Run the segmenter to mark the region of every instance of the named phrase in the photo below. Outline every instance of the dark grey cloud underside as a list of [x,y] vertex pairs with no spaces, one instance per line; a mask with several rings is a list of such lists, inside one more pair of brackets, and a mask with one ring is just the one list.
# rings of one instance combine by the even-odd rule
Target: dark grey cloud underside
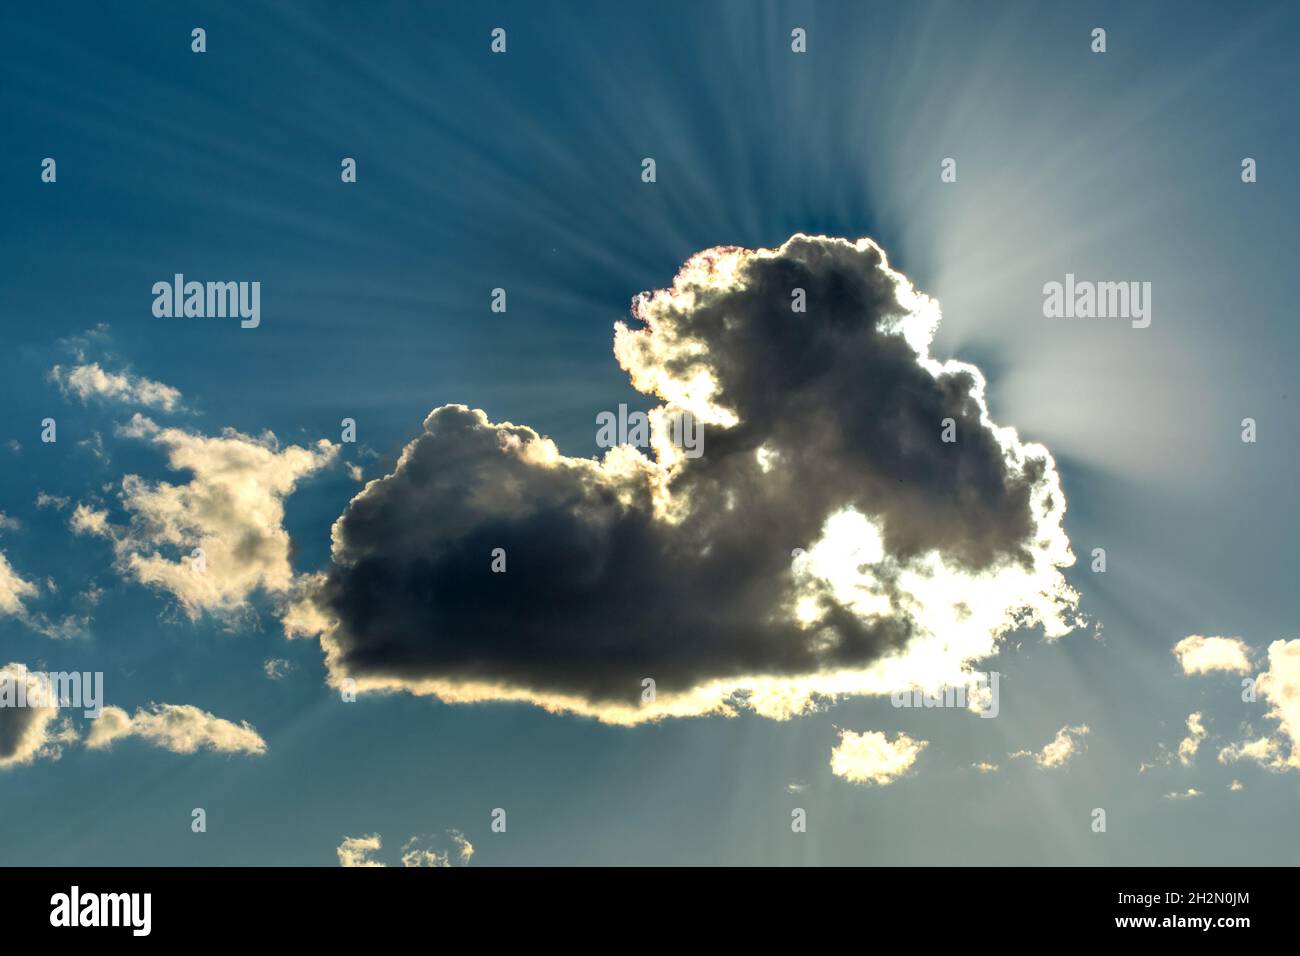
[[25,735],[36,721],[38,716],[38,710],[28,707],[0,707],[0,760],[11,759],[17,755]]
[[[969,375],[931,376],[902,338],[882,332],[880,323],[899,314],[895,291],[875,252],[817,239],[799,239],[778,258],[749,258],[743,288],[718,294],[678,319],[707,348],[718,387],[715,402],[736,412],[742,424],[706,431],[703,458],[691,461],[676,480],[673,493],[690,501],[689,516],[676,526],[655,521],[644,490],[627,506],[582,471],[529,464],[501,451],[496,432],[460,406],[435,409],[396,474],[372,486],[349,506],[340,523],[341,546],[317,600],[339,623],[335,637],[350,675],[494,681],[599,700],[635,700],[641,677],[654,677],[662,691],[680,691],[708,679],[754,674],[797,675],[833,667],[865,665],[906,644],[913,631],[908,618],[863,622],[823,593],[833,640],[801,630],[777,613],[791,586],[790,549],[812,545],[830,514],[851,505],[882,525],[887,554],[902,562],[934,549],[968,570],[1028,560],[1034,525],[1029,501],[1043,468],[1033,462],[1023,475],[1009,472],[993,434],[981,426]],[[761,445],[779,455],[777,467],[764,475],[754,453]],[[499,546],[508,554],[508,573],[491,573],[489,554]],[[791,289],[806,289],[807,313],[791,312]],[[956,419],[959,441],[942,443],[940,422]]]

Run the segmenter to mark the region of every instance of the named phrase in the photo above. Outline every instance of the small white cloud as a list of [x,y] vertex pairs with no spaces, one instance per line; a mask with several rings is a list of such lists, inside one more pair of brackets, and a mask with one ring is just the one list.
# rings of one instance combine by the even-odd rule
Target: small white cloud
[[996,772],[999,768],[998,764],[985,761],[981,761],[972,764],[972,767],[982,774],[986,774]]
[[21,577],[12,566],[4,552],[0,552],[0,615],[10,615],[23,616],[26,612],[24,601],[35,598],[39,592],[37,585]]
[[[404,843],[401,849],[400,861],[404,867],[447,867],[468,865],[475,851],[471,843],[458,830],[450,829],[441,838],[413,836]],[[341,867],[384,867],[388,865],[373,856],[382,849],[382,838],[379,833],[358,837],[346,837],[336,850]]]
[[139,707],[133,717],[119,707],[104,707],[100,717],[94,721],[85,742],[92,750],[105,748],[125,737],[141,737],[156,746],[176,753],[189,754],[204,749],[225,753],[261,754],[267,750],[266,742],[248,722],[237,724],[215,716],[191,705],[156,704],[147,709]]
[[1203,725],[1201,712],[1193,712],[1187,719],[1188,736],[1181,741],[1178,750],[1178,757],[1181,764],[1186,767],[1191,766],[1201,743],[1205,740],[1207,733]]
[[1032,757],[1038,766],[1045,769],[1055,769],[1066,765],[1075,754],[1086,749],[1086,744],[1083,739],[1091,730],[1085,725],[1067,726],[1061,728],[1053,739],[1037,753],[1023,750],[1008,754],[1012,758]]
[[69,525],[74,534],[83,535],[99,536],[111,538],[115,537],[114,531],[108,521],[108,511],[95,509],[83,503],[78,503],[69,520]]
[[456,865],[467,865],[474,853],[473,845],[458,831],[448,830],[445,842],[450,843],[441,849],[427,842],[427,838],[413,837],[402,846],[401,861],[404,867],[450,867]]
[[1247,673],[1251,670],[1247,645],[1240,638],[1227,637],[1191,635],[1178,642],[1172,650],[1186,675],[1202,674],[1220,671],[1239,673]]
[[340,866],[345,867],[383,867],[385,864],[371,858],[371,854],[379,851],[382,847],[382,839],[377,833],[368,836],[358,837],[345,837],[342,843],[337,849]]
[[1229,790],[1235,792],[1245,790],[1244,785],[1238,780],[1234,779],[1228,787]]
[[267,678],[273,680],[281,680],[294,668],[291,662],[282,658],[268,658],[263,665],[264,672]]
[[50,378],[57,383],[65,395],[73,394],[86,404],[91,398],[159,409],[165,412],[173,412],[181,404],[181,394],[177,389],[159,382],[124,372],[108,372],[97,363],[88,363],[67,368],[55,364],[50,373]]
[[1218,759],[1222,765],[1247,760],[1255,762],[1272,769],[1281,770],[1286,768],[1281,746],[1277,739],[1270,737],[1263,737],[1258,739],[1230,744],[1220,749]]
[[1172,792],[1164,795],[1164,799],[1175,800],[1182,800],[1193,799],[1202,795],[1202,792],[1194,788],[1189,788],[1188,790],[1180,792]]
[[859,733],[841,730],[839,743],[832,751],[830,764],[833,774],[855,783],[887,785],[906,774],[928,742],[912,738],[901,732],[892,743],[883,732],[870,731]]

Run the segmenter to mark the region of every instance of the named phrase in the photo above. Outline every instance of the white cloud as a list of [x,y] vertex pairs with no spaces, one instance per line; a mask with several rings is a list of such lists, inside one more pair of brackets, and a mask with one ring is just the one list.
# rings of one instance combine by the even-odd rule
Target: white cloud
[[[442,838],[412,836],[401,848],[400,860],[404,867],[446,867],[468,865],[475,851],[471,843],[458,830],[447,830]],[[377,833],[359,837],[346,837],[336,850],[341,867],[384,867],[388,865],[373,856],[382,849],[382,837]]]
[[458,831],[451,830],[446,833],[450,845],[440,850],[435,846],[426,844],[426,838],[412,837],[402,848],[401,861],[404,867],[450,867],[456,865],[468,865],[475,851],[471,843]]
[[23,601],[35,598],[39,592],[37,585],[21,577],[12,566],[4,552],[0,552],[0,614],[22,616],[27,612]]
[[1207,734],[1202,722],[1202,714],[1194,711],[1187,719],[1188,736],[1181,741],[1178,750],[1178,756],[1180,763],[1184,766],[1191,766],[1196,753]]
[[1087,725],[1067,726],[1061,728],[1052,740],[1036,753],[1024,749],[1008,755],[1013,758],[1032,757],[1037,765],[1045,769],[1055,769],[1066,765],[1075,754],[1087,749],[1083,738],[1091,732]]
[[889,741],[884,733],[873,731],[859,733],[841,730],[839,744],[832,750],[830,763],[833,774],[855,783],[888,785],[908,772],[923,749],[928,745],[928,741],[916,740],[903,733],[899,734],[893,742]]
[[1252,760],[1274,770],[1300,770],[1300,659],[1300,638],[1288,641],[1276,640],[1268,648],[1268,667],[1254,683],[1259,696],[1270,705],[1266,717],[1279,722],[1274,734],[1226,746],[1220,751],[1219,760],[1224,764],[1241,760]]
[[1245,643],[1238,638],[1191,635],[1178,642],[1172,650],[1186,675],[1224,671],[1238,673],[1248,673],[1250,669],[1248,649]]
[[274,596],[287,596],[293,584],[289,536],[283,527],[284,501],[298,481],[332,463],[339,447],[323,439],[311,447],[290,446],[282,449],[271,432],[255,438],[227,428],[219,437],[208,437],[173,428],[162,428],[138,413],[118,433],[148,440],[166,450],[170,468],[193,475],[187,484],[152,483],[132,474],[122,478],[120,499],[131,520],[124,528],[109,525],[107,513],[79,504],[71,523],[78,533],[97,534],[113,540],[119,570],[141,583],[170,592],[191,620],[203,612],[230,617],[246,609],[248,597],[258,588]]
[[341,867],[383,867],[385,864],[371,858],[371,854],[379,851],[382,847],[382,839],[377,833],[368,836],[358,837],[345,837],[342,843],[336,850]]
[[55,364],[49,375],[65,394],[73,394],[84,403],[93,398],[154,408],[167,412],[173,411],[181,404],[181,394],[177,389],[162,383],[128,373],[105,371],[97,362],[65,368]]
[[269,658],[264,661],[263,669],[267,678],[273,680],[282,680],[293,668],[291,662],[285,659],[279,658]]
[[1262,737],[1252,740],[1230,744],[1220,749],[1218,759],[1222,765],[1247,760],[1255,762],[1275,770],[1287,769],[1281,743],[1275,737]]
[[108,521],[108,514],[106,510],[96,509],[84,503],[77,503],[69,520],[70,529],[76,534],[110,537],[114,537],[113,530]]
[[972,764],[972,767],[982,774],[986,774],[996,772],[999,768],[998,764],[985,761],[981,761]]
[[156,704],[147,709],[138,707],[134,716],[117,707],[105,707],[100,717],[94,721],[85,742],[91,749],[102,749],[125,737],[140,737],[156,746],[177,753],[188,754],[204,749],[225,753],[261,754],[267,750],[265,741],[247,721],[237,724],[215,716],[191,705]]
[[1165,794],[1165,799],[1174,800],[1182,800],[1193,799],[1202,795],[1202,792],[1194,788],[1189,788],[1188,790],[1180,792],[1173,792]]

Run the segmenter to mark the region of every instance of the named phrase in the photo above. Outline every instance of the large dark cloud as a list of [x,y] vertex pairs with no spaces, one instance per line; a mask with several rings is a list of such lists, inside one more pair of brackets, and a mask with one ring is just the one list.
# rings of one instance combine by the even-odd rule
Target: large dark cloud
[[[665,454],[660,462],[614,455],[602,463],[564,457],[529,428],[489,422],[483,413],[452,405],[433,410],[393,473],[356,496],[336,526],[333,562],[321,578],[312,602],[332,624],[326,639],[333,676],[390,686],[485,684],[602,706],[637,704],[644,676],[656,679],[659,694],[679,695],[706,684],[863,670],[922,636],[926,616],[902,576],[942,565],[972,578],[1018,567],[1026,576],[1045,567],[1044,536],[1059,536],[1060,496],[1049,456],[996,433],[984,419],[979,374],[966,365],[939,366],[924,355],[930,318],[873,244],[799,236],[776,251],[710,250],[689,262],[671,289],[637,298],[632,309],[642,328],[618,330],[616,353],[638,387],[664,397],[670,417],[686,407],[706,422],[701,458]],[[878,530],[885,554],[869,568],[871,587],[890,602],[888,613],[864,613],[827,581],[792,569],[791,548],[812,548],[832,516],[846,508],[867,516]],[[793,612],[800,597],[815,604],[816,625]],[[490,556],[497,547],[507,552],[507,573],[493,573]],[[957,442],[941,441],[942,421],[955,421]],[[806,313],[791,310],[794,289],[805,290]]]

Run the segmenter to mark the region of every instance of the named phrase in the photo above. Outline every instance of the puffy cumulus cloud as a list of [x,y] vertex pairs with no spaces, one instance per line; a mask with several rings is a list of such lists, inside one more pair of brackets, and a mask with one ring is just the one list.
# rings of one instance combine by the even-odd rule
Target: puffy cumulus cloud
[[76,732],[69,720],[59,718],[57,706],[17,706],[18,683],[23,683],[24,699],[39,700],[48,689],[41,682],[41,675],[22,664],[12,662],[0,668],[0,738],[0,769],[30,764],[40,759],[58,759],[64,746],[76,740]]
[[166,450],[169,468],[193,475],[187,484],[152,483],[132,474],[122,478],[119,498],[130,519],[124,527],[111,524],[108,513],[80,503],[72,514],[71,527],[78,533],[104,536],[113,541],[118,569],[128,577],[171,594],[191,620],[203,612],[230,617],[246,609],[249,596],[259,589],[276,596],[289,596],[293,585],[288,532],[283,528],[284,499],[300,480],[333,462],[339,447],[323,439],[311,447],[280,446],[271,432],[255,438],[228,428],[217,438],[173,428],[162,428],[138,413],[119,433],[147,440]]
[[[747,709],[778,719],[802,713],[832,697],[968,683],[970,663],[994,654],[1000,638],[1017,627],[1038,626],[1052,639],[1074,626],[1077,598],[1060,571],[1075,561],[1061,525],[1066,505],[1050,453],[989,420],[979,370],[928,355],[939,307],[891,268],[874,242],[797,236],[775,250],[711,249],[688,261],[669,288],[636,297],[632,310],[640,326],[616,325],[614,354],[637,388],[663,400],[651,413],[650,455],[619,445],[597,460],[568,457],[526,425],[491,422],[483,412],[452,404],[432,411],[390,475],[366,484],[334,525],[332,560],[285,623],[289,634],[320,633],[332,683],[353,678],[359,690],[403,690],[451,701],[517,700],[619,723]],[[703,455],[690,458],[671,438],[687,412],[703,429]],[[506,573],[493,573],[491,554],[504,549]],[[656,681],[654,700],[641,699],[645,677]],[[943,442],[944,420],[951,419],[957,441]],[[800,289],[807,311],[793,310]]]
[[1186,723],[1188,735],[1180,742],[1178,750],[1178,759],[1183,766],[1191,766],[1201,743],[1205,740],[1207,733],[1204,727],[1201,713],[1195,712],[1188,716]]
[[928,741],[914,739],[901,732],[892,743],[884,733],[873,731],[862,732],[840,731],[840,742],[832,750],[830,764],[833,774],[855,783],[882,785],[888,785],[908,772],[923,749],[928,745]]
[[1066,765],[1076,754],[1086,749],[1085,737],[1091,732],[1087,725],[1067,726],[1061,728],[1050,742],[1037,752],[1022,750],[1008,755],[1013,758],[1031,757],[1038,766],[1045,769],[1055,769]]
[[[446,867],[468,865],[475,851],[471,843],[458,830],[448,830],[441,836],[413,836],[401,848],[400,861],[404,867]],[[346,837],[337,849],[340,867],[384,867],[388,865],[373,856],[382,849],[382,837],[378,833],[360,837]]]
[[382,867],[386,864],[373,859],[371,855],[379,851],[382,847],[382,840],[378,833],[361,837],[346,837],[337,849],[340,867]]
[[1172,792],[1164,795],[1164,798],[1170,800],[1184,800],[1193,799],[1202,795],[1202,792],[1194,788],[1190,788],[1185,791]]
[[1225,764],[1242,760],[1254,761],[1274,770],[1300,770],[1300,638],[1288,641],[1274,641],[1268,648],[1268,669],[1258,676],[1254,686],[1259,696],[1270,705],[1266,717],[1279,722],[1276,731],[1270,735],[1229,745],[1220,751],[1219,760]]
[[167,412],[175,411],[181,404],[181,393],[176,389],[163,383],[123,372],[108,372],[95,362],[67,367],[56,365],[51,369],[50,377],[66,395],[74,395],[84,403],[92,399],[117,402],[154,408]]
[[1251,667],[1247,645],[1238,638],[1191,635],[1178,642],[1172,650],[1185,674],[1190,675],[1224,671],[1236,673],[1249,673]]
[[155,704],[148,708],[138,708],[133,716],[120,707],[104,707],[100,717],[94,720],[85,740],[86,746],[93,749],[103,749],[126,737],[139,737],[158,747],[177,753],[190,754],[202,749],[225,753],[263,754],[267,748],[265,741],[247,721],[237,724],[215,716],[192,705]]

